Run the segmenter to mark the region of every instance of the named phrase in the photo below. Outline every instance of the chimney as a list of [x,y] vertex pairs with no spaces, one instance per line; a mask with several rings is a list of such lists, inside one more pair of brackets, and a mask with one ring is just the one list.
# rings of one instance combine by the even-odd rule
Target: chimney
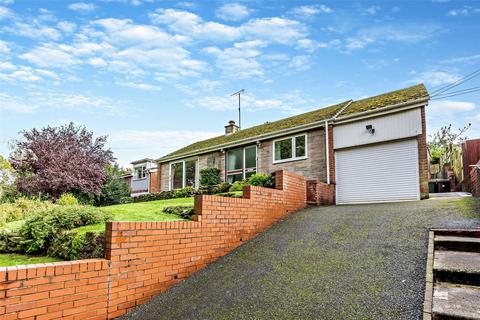
[[240,128],[236,125],[235,121],[231,120],[230,120],[227,126],[225,126],[225,135],[229,135],[234,133],[238,131],[239,129]]

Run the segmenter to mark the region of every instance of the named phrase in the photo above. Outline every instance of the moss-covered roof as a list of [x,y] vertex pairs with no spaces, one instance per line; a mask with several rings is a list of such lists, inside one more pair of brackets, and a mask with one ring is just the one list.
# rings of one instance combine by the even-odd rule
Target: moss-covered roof
[[[223,135],[194,143],[169,154],[159,159],[159,161],[181,155],[188,154],[223,145],[275,132],[281,130],[293,128],[298,126],[320,121],[330,119],[338,113],[342,111],[339,117],[372,110],[383,107],[413,100],[428,96],[428,93],[423,83],[415,86],[356,101],[351,102],[351,100],[312,111],[280,120],[259,125],[250,128],[244,129],[230,135]],[[348,105],[347,109],[343,110],[341,109]]]
[[339,117],[373,110],[387,106],[393,105],[415,100],[422,98],[428,97],[428,92],[423,84],[419,84],[414,86],[390,92],[367,98],[355,101],[339,115]]

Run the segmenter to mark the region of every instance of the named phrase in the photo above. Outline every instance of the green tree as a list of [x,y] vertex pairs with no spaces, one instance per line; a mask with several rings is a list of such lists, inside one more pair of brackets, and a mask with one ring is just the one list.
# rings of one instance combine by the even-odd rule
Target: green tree
[[10,163],[7,159],[0,155],[0,202],[9,201],[13,200],[17,194],[16,187],[16,173],[14,169]]
[[451,123],[447,126],[441,127],[440,130],[435,133],[432,138],[428,144],[428,148],[430,155],[430,163],[439,163],[440,159],[443,159],[446,163],[450,161],[453,151],[454,145],[463,143],[467,138],[464,133],[471,127],[471,123],[469,123],[462,128],[453,129]]
[[111,205],[115,204],[119,204],[121,199],[130,195],[130,191],[122,176],[126,172],[119,165],[115,163],[116,164],[107,164],[105,169],[107,176],[107,180],[102,188],[101,194],[96,197],[95,204],[101,206]]

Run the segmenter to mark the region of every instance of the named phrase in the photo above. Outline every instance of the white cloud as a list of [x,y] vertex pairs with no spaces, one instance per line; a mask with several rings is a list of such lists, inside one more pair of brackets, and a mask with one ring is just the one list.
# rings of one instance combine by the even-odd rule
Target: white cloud
[[237,78],[260,77],[264,75],[263,69],[260,63],[256,59],[263,53],[259,50],[267,45],[264,41],[257,40],[235,43],[233,47],[222,49],[215,47],[209,47],[204,50],[205,52],[214,56],[217,58],[217,65],[222,71],[225,76]]
[[0,40],[0,54],[2,53],[6,54],[10,52],[10,49],[7,43],[7,42]]
[[145,91],[160,91],[161,89],[161,87],[152,85],[147,83],[131,82],[117,82],[117,84],[121,86],[128,87]]
[[5,112],[26,113],[30,113],[34,111],[36,109],[33,105],[26,101],[15,96],[4,92],[0,92],[0,110]]
[[288,66],[289,68],[294,70],[295,71],[304,71],[310,69],[311,65],[310,64],[310,56],[304,55],[300,56],[296,56],[292,58]]
[[460,77],[456,75],[443,71],[425,71],[420,74],[415,78],[406,82],[408,84],[423,82],[428,84],[431,86],[438,86],[452,83],[460,79]]
[[345,48],[348,50],[353,50],[362,49],[374,43],[396,42],[410,44],[414,44],[429,39],[437,33],[442,30],[440,27],[434,24],[405,24],[400,26],[386,25],[375,27],[367,28],[359,30],[355,36],[347,38],[345,42]]
[[227,3],[216,10],[216,16],[226,21],[238,21],[242,20],[246,18],[250,15],[251,11],[248,7],[245,6],[238,3]]
[[476,108],[475,104],[470,102],[454,101],[441,100],[439,101],[433,101],[430,103],[431,107],[431,109],[436,109],[439,113],[444,112],[463,112],[475,110]]
[[61,37],[61,33],[57,29],[47,26],[36,23],[31,23],[17,22],[10,26],[6,27],[3,29],[13,34],[18,35],[29,38],[39,40],[37,39],[59,40]]
[[473,63],[478,60],[480,60],[480,54],[476,54],[474,55],[461,57],[453,58],[441,61],[441,63],[449,64],[466,63]]
[[307,34],[307,29],[305,25],[295,20],[277,17],[254,19],[236,27],[209,21],[205,21],[197,15],[190,12],[172,9],[160,9],[149,15],[153,23],[166,25],[171,30],[188,38],[207,40],[224,41],[233,41],[241,39],[252,40],[262,40],[271,43],[278,43],[288,45],[293,45],[298,40],[306,38]]
[[70,22],[66,21],[62,21],[57,24],[57,28],[66,33],[72,33],[76,28],[77,27],[75,23]]
[[456,16],[467,16],[480,13],[480,8],[476,8],[471,6],[469,6],[466,5],[461,8],[454,9],[450,10],[447,14],[449,16],[455,17]]
[[57,80],[59,80],[60,79],[58,75],[54,72],[49,70],[41,69],[36,69],[35,72],[36,73],[39,75],[51,78]]
[[13,13],[9,8],[2,6],[0,6],[0,20],[13,17]]
[[185,11],[170,9],[160,9],[149,15],[151,19],[154,23],[166,25],[170,30],[192,38],[226,41],[231,41],[241,37],[241,32],[237,28],[214,22],[205,22],[202,18],[195,14]]
[[75,3],[73,3],[68,6],[68,9],[82,13],[87,13],[92,11],[96,8],[95,4],[91,3],[79,2]]
[[373,5],[369,7],[364,10],[364,14],[369,15],[376,15],[377,13],[381,8],[379,6]]
[[167,131],[123,130],[112,133],[108,135],[108,145],[115,153],[115,155],[123,165],[128,166],[130,162],[145,157],[152,157],[156,158],[167,154],[194,142],[214,137],[222,134],[220,125],[217,131],[191,131],[189,130]]
[[69,53],[57,47],[52,45],[47,44],[42,46],[35,48],[19,57],[30,62],[40,67],[53,68],[68,68],[80,63],[79,60]]
[[305,5],[303,6],[297,7],[291,10],[290,13],[294,14],[294,15],[308,18],[317,15],[321,13],[326,13],[328,14],[333,12],[333,10],[329,7],[325,5]]
[[271,18],[264,18],[251,20],[244,24],[240,28],[247,39],[256,39],[283,44],[295,44],[297,41],[306,37],[307,33],[306,27],[301,23],[294,20],[276,17]]

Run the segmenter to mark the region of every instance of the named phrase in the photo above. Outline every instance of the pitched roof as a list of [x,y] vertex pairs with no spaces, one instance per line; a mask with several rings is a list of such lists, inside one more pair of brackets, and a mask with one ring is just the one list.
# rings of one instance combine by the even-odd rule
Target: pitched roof
[[243,140],[279,131],[330,119],[336,115],[339,117],[361,113],[392,105],[416,100],[428,97],[428,92],[423,84],[419,84],[411,87],[355,101],[350,100],[298,115],[272,122],[267,122],[264,124],[244,129],[229,135],[223,135],[194,143],[173,152],[159,159],[159,161],[173,157],[199,152],[206,149],[231,143],[239,142]]

